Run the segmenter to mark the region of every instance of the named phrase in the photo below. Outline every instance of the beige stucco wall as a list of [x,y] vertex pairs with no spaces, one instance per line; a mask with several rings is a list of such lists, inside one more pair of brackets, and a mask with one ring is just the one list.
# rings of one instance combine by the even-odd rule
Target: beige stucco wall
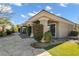
[[59,36],[60,38],[65,37],[67,37],[69,33],[69,32],[73,30],[73,25],[61,22],[60,21],[58,30],[59,32]]
[[38,20],[41,22],[39,23],[44,25],[44,31],[45,33],[48,29],[49,31],[48,24],[48,20],[57,21],[58,23],[56,25],[56,37],[61,37],[59,38],[64,37],[66,37],[67,36],[69,32],[73,30],[73,23],[66,21],[65,20],[58,17],[52,14],[46,13],[48,12],[42,11],[44,12],[41,12],[29,20],[26,24],[26,25],[31,24],[32,26],[32,22]]

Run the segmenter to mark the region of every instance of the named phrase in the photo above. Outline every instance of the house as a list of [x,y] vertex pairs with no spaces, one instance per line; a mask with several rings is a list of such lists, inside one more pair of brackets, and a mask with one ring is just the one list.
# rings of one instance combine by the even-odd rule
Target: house
[[41,11],[37,14],[31,18],[30,17],[29,21],[25,22],[24,25],[29,25],[30,23],[31,27],[35,21],[40,21],[40,25],[41,23],[44,27],[44,32],[49,31],[47,30],[51,30],[52,34],[53,37],[60,38],[67,37],[71,30],[72,31],[73,30],[75,26],[74,25],[76,24],[62,17],[56,15],[48,12],[49,11],[43,10]]

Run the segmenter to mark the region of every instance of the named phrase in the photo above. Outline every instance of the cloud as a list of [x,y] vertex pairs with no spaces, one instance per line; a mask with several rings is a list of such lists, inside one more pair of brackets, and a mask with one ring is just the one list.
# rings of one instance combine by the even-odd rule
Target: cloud
[[34,16],[36,14],[34,13],[28,13],[29,16]]
[[55,15],[60,16],[62,15],[58,13],[58,14]]
[[25,18],[27,17],[23,14],[21,14],[21,17]]
[[63,3],[58,4],[62,7],[66,7],[68,6],[64,3]]
[[52,10],[50,13],[54,13]]
[[47,6],[46,5],[45,10],[51,10],[53,8],[51,6]]
[[1,5],[0,6],[0,12],[3,13],[12,13],[13,11],[11,6],[7,5],[3,5],[5,4]]
[[17,6],[22,6],[22,3],[12,3]]
[[33,11],[27,14],[30,16],[33,16],[37,14],[39,11]]

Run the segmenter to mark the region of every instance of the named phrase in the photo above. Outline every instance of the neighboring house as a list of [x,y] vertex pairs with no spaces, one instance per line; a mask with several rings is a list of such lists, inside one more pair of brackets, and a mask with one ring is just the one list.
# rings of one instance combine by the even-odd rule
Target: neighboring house
[[30,17],[29,21],[26,22],[22,25],[29,25],[30,23],[31,27],[33,23],[38,20],[40,21],[40,25],[41,23],[44,27],[44,32],[49,31],[47,30],[51,30],[53,36],[57,38],[60,38],[67,37],[71,30],[72,31],[74,28],[75,23],[72,22],[62,17],[55,15],[44,10],[41,11],[37,14],[31,18]]

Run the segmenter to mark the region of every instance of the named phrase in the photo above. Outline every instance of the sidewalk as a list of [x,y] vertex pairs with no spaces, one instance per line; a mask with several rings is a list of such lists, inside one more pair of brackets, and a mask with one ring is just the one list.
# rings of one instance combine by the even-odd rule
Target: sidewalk
[[42,53],[36,56],[52,56],[46,51]]

